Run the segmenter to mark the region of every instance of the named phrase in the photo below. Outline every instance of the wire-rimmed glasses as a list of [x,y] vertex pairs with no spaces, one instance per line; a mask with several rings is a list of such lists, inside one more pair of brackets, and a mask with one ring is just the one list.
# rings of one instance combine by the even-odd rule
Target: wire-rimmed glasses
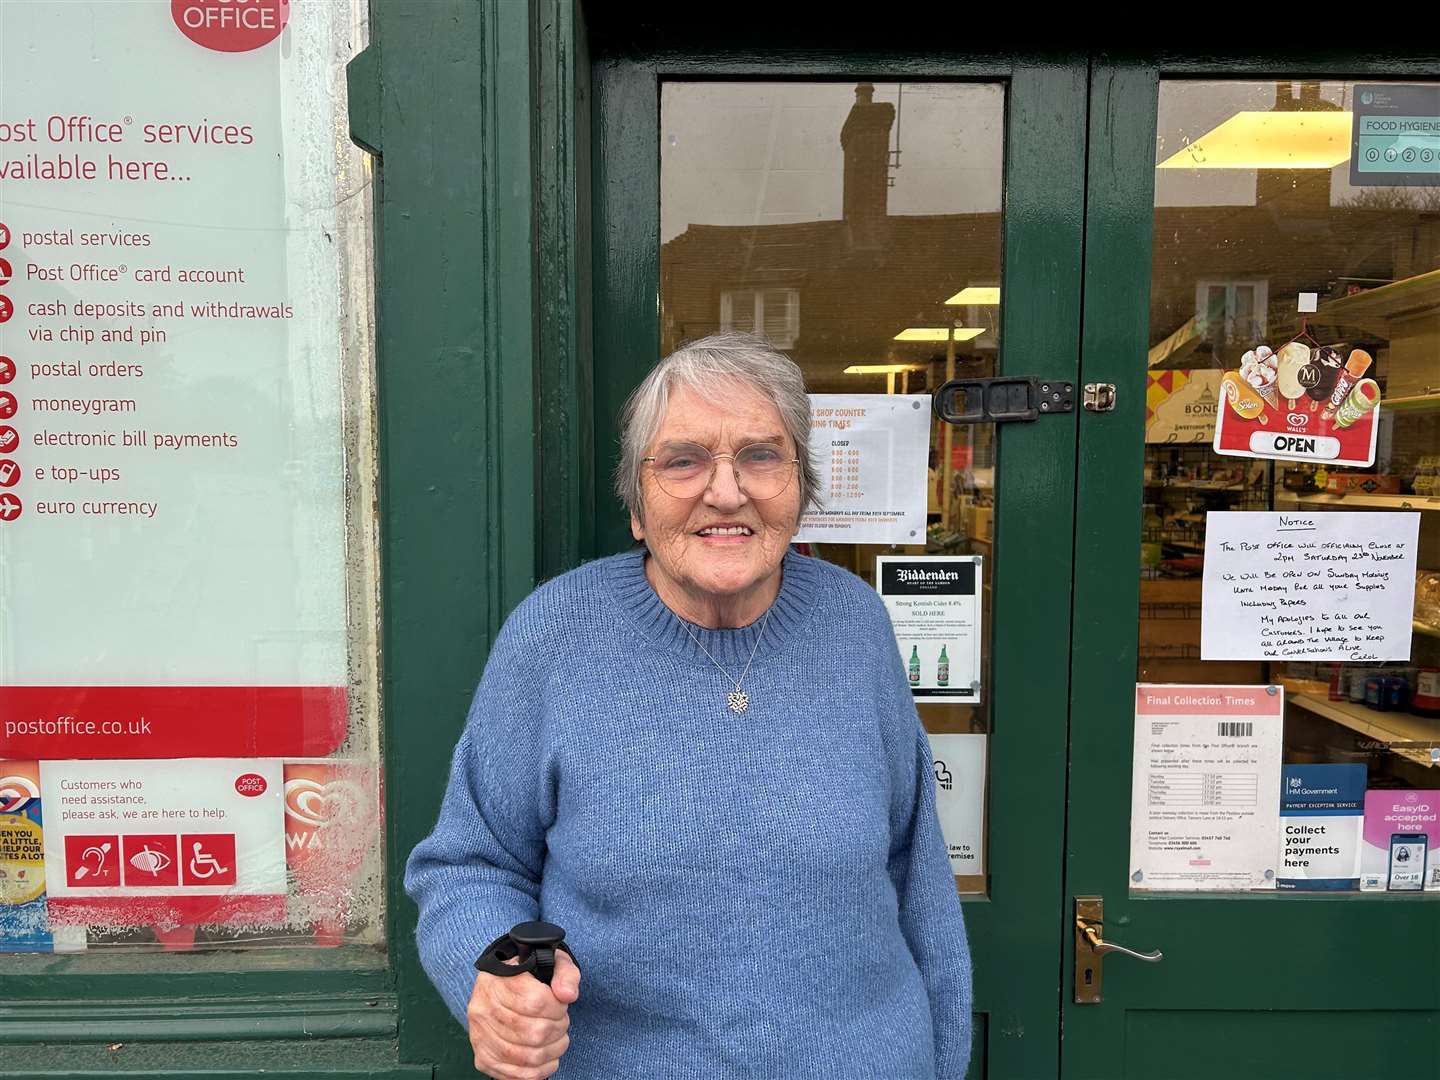
[[642,459],[650,468],[662,490],[673,497],[684,499],[697,497],[710,486],[720,459],[731,460],[737,485],[748,498],[762,501],[772,499],[784,492],[792,478],[800,459],[785,457],[782,449],[775,444],[755,443],[744,447],[732,454],[713,454],[706,448],[692,444],[669,444],[656,454]]

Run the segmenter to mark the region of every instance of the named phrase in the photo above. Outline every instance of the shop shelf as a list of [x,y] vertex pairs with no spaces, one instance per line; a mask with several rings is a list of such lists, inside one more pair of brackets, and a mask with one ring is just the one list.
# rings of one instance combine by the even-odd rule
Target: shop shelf
[[[1429,719],[1402,712],[1381,712],[1347,701],[1333,701],[1319,695],[1302,693],[1288,695],[1287,700],[1297,706],[1382,742],[1400,742],[1430,744],[1440,748],[1440,720]],[[1425,766],[1431,766],[1430,752],[1425,748],[1391,747],[1389,751]]]
[[1425,411],[1440,410],[1440,393],[1426,393],[1383,400],[1384,407],[1390,410],[1413,411]]
[[1325,323],[1334,322],[1385,331],[1392,320],[1411,318],[1440,306],[1440,269],[1418,275],[1322,304],[1311,321]]
[[1282,496],[1277,492],[1276,503],[1339,508],[1372,508],[1392,510],[1440,511],[1440,497],[1408,494],[1368,494],[1361,492],[1342,494],[1319,493],[1315,494]]

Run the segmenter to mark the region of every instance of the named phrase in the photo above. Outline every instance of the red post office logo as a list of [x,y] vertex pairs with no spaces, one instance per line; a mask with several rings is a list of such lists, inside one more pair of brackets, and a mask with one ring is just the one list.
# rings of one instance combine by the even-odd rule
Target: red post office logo
[[178,28],[193,42],[211,50],[225,52],[243,52],[260,48],[278,37],[288,22],[290,5],[288,0],[172,0],[172,15]]
[[247,773],[237,777],[234,786],[237,793],[246,797],[256,797],[263,794],[267,789],[267,783],[264,777],[256,773]]

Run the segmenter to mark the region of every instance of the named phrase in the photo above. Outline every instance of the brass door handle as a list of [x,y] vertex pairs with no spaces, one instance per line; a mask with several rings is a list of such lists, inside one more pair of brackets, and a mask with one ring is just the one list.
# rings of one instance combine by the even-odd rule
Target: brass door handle
[[1076,927],[1088,942],[1092,950],[1101,954],[1116,952],[1146,962],[1159,962],[1164,955],[1158,950],[1147,952],[1140,952],[1119,944],[1105,941],[1102,937],[1099,925],[1088,922],[1082,917],[1076,916]]
[[1104,939],[1104,900],[1098,896],[1075,896],[1074,901],[1074,1001],[1078,1004],[1097,1004],[1103,1001],[1103,963],[1106,953],[1117,953],[1149,963],[1159,962],[1162,958],[1161,951],[1141,952]]

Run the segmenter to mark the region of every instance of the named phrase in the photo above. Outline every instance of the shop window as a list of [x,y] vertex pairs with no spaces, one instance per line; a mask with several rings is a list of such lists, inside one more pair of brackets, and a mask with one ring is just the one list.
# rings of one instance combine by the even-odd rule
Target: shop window
[[[0,952],[77,952],[67,969],[85,972],[103,951],[243,950],[256,966],[383,963],[374,425],[369,161],[347,139],[345,63],[364,43],[363,5],[297,4],[271,31],[195,28],[165,7],[140,19],[132,5],[90,3],[0,6],[0,91],[13,159],[30,158],[6,178],[0,212],[0,254],[20,275],[6,289],[19,303],[0,335]],[[8,972],[33,961],[9,957]]]
[[722,330],[736,330],[758,332],[778,348],[787,349],[794,347],[799,337],[800,319],[798,290],[791,288],[777,289],[747,289],[727,290],[721,293],[720,324]]

